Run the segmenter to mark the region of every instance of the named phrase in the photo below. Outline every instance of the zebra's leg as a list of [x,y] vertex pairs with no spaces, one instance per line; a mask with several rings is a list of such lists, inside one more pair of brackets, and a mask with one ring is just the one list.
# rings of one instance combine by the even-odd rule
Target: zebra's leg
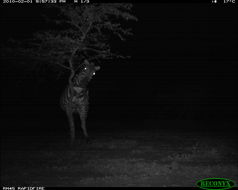
[[87,113],[83,110],[78,110],[79,115],[80,117],[81,123],[81,127],[83,131],[84,136],[86,139],[87,141],[89,137],[88,136],[86,125],[86,123]]
[[73,114],[71,110],[68,110],[66,111],[69,123],[70,131],[71,145],[74,143],[75,137],[75,128]]

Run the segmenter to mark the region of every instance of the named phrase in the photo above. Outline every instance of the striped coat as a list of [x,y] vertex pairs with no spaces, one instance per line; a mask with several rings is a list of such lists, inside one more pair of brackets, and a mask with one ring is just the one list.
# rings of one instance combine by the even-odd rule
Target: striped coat
[[83,131],[84,136],[88,139],[88,135],[86,127],[87,111],[88,113],[89,102],[88,100],[89,98],[87,86],[90,81],[95,74],[96,71],[100,69],[100,67],[88,62],[89,61],[85,61],[83,65],[83,67],[82,71],[74,76],[72,80],[72,89],[69,84],[65,89],[61,96],[60,101],[61,108],[66,112],[68,118],[70,129],[71,143],[73,143],[75,139],[75,127],[73,114],[75,113],[79,114],[81,122],[81,127]]

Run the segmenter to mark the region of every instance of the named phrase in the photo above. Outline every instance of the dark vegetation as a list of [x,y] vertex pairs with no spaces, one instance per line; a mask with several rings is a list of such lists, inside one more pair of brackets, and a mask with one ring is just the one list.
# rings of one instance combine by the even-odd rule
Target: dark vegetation
[[[238,155],[235,136],[224,131],[218,130],[211,131],[199,130],[199,125],[206,125],[201,123],[181,121],[173,122],[166,121],[158,123],[146,121],[143,127],[137,130],[131,128],[133,124],[125,123],[115,123],[103,122],[95,124],[102,129],[91,133],[91,140],[88,144],[83,140],[77,141],[73,147],[69,147],[67,138],[57,134],[50,136],[41,135],[28,137],[22,136],[9,136],[4,138],[1,144],[1,172],[2,184],[5,186],[77,186],[195,186],[196,181],[208,177],[222,177],[231,179],[237,181],[238,167],[237,163]],[[169,125],[179,125],[182,127],[172,132],[165,130]],[[155,125],[149,130],[145,129],[147,125]],[[197,126],[196,130],[188,128]],[[223,128],[227,126],[232,124],[224,124]]]

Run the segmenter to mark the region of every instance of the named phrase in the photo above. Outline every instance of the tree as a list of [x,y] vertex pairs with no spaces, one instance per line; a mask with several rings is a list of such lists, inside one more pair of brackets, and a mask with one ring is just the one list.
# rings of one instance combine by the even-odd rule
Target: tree
[[11,45],[2,49],[3,56],[11,55],[27,57],[32,62],[37,63],[41,66],[46,64],[54,67],[58,72],[70,71],[68,81],[71,87],[72,87],[71,81],[76,72],[80,67],[85,58],[89,61],[99,61],[103,59],[108,59],[117,57],[126,58],[122,55],[116,54],[111,51],[110,34],[113,34],[121,40],[125,40],[125,37],[132,34],[130,28],[123,28],[120,21],[125,20],[131,20],[136,21],[137,19],[131,12],[132,5],[123,3],[92,3],[94,4],[68,5],[61,6],[59,5],[51,5],[46,8],[56,11],[57,15],[53,17],[53,15],[45,15],[46,21],[55,25],[57,28],[35,33],[32,38],[19,41],[11,40]]

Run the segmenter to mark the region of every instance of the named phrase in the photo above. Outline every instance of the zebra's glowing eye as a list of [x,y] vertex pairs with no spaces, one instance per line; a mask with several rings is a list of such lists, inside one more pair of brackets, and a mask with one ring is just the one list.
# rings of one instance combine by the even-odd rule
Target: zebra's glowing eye
[[93,72],[93,75],[95,75],[95,72]]
[[87,70],[87,67],[85,67],[84,70]]

